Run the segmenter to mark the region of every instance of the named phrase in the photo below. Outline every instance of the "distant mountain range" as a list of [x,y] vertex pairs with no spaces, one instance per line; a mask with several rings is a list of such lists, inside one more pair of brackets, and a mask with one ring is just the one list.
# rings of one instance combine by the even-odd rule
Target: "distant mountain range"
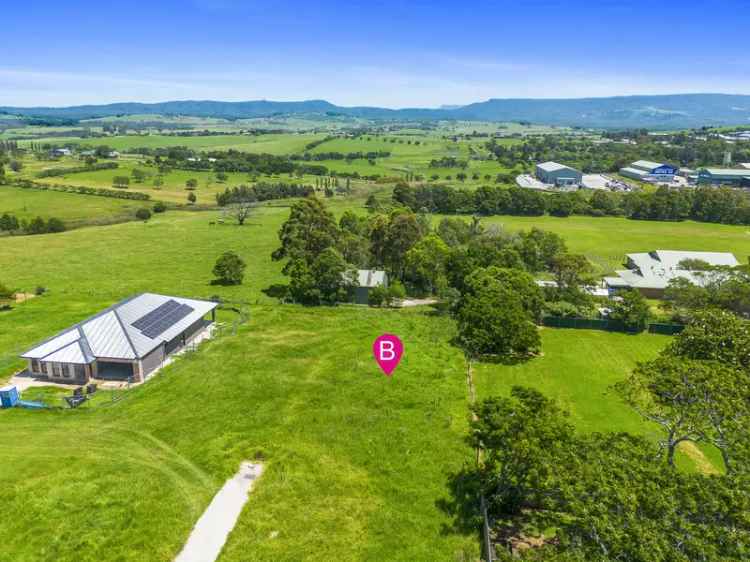
[[667,129],[727,125],[750,125],[750,95],[708,94],[670,95],[567,99],[494,99],[462,106],[444,106],[437,109],[419,108],[391,109],[375,107],[342,107],[323,100],[313,100],[294,102],[257,101],[235,102],[209,101],[173,101],[158,103],[121,103],[64,107],[0,107],[0,112],[23,116],[65,118],[78,120],[126,115],[178,115],[235,119],[293,115],[344,116],[381,120],[459,120],[509,122],[522,121],[537,124],[602,128],[636,128]]

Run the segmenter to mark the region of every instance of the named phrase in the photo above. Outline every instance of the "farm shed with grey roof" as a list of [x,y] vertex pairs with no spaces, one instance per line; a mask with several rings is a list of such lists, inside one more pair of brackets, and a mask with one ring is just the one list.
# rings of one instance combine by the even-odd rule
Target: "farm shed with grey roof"
[[354,302],[358,304],[369,304],[369,293],[372,288],[380,286],[388,287],[388,276],[386,272],[381,270],[358,269],[357,271],[356,284],[354,288]]
[[139,382],[161,365],[168,355],[180,349],[214,320],[217,303],[208,301],[146,293],[142,293],[124,300],[42,342],[20,356],[28,361],[28,370],[31,374],[58,380],[81,383],[92,379],[124,379]]

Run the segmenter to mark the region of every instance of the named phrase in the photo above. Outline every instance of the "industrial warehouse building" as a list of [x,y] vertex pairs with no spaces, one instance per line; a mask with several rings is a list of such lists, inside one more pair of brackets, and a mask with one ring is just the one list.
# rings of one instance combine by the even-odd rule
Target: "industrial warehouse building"
[[714,168],[703,168],[698,171],[698,184],[725,185],[730,185],[740,187],[750,187],[750,170],[746,169]]
[[664,182],[671,183],[678,172],[679,168],[666,163],[660,163],[644,160],[640,160],[630,164],[628,167],[621,168],[619,172],[622,176],[641,181],[652,182]]
[[711,266],[719,266],[736,267],[739,263],[733,253],[682,251],[656,250],[646,253],[627,254],[627,270],[616,271],[617,277],[604,277],[605,284],[611,293],[623,289],[636,289],[648,298],[661,298],[670,281],[676,278],[683,278],[701,287],[715,275],[719,273],[688,270],[686,260],[694,260],[704,262]]
[[168,356],[178,351],[201,334],[214,322],[217,303],[148,293],[144,293],[124,300],[63,331],[21,355],[28,363],[28,372],[32,375],[43,377],[59,382],[82,384],[92,379],[141,381],[162,365]]
[[547,162],[536,165],[536,178],[540,181],[546,184],[558,186],[575,185],[580,185],[582,181],[583,176],[581,172],[571,167],[554,162]]

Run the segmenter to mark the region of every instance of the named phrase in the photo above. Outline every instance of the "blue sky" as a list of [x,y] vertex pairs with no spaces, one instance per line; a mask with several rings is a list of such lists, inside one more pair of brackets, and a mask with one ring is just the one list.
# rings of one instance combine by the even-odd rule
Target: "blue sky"
[[127,101],[153,102],[177,99],[270,100],[325,99],[341,105],[373,105],[391,107],[434,107],[444,104],[463,104],[495,97],[573,97],[698,92],[750,93],[750,2],[541,1],[384,1],[310,2],[217,0],[31,1],[3,5],[0,47],[0,105],[65,105]]

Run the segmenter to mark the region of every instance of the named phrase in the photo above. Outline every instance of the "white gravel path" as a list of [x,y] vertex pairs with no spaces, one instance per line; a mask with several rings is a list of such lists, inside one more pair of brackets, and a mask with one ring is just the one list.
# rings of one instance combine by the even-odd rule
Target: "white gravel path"
[[180,554],[176,557],[175,562],[214,562],[218,557],[248,498],[256,479],[262,474],[263,465],[243,461],[237,474],[227,481],[220,491],[216,494],[207,508],[197,522]]

